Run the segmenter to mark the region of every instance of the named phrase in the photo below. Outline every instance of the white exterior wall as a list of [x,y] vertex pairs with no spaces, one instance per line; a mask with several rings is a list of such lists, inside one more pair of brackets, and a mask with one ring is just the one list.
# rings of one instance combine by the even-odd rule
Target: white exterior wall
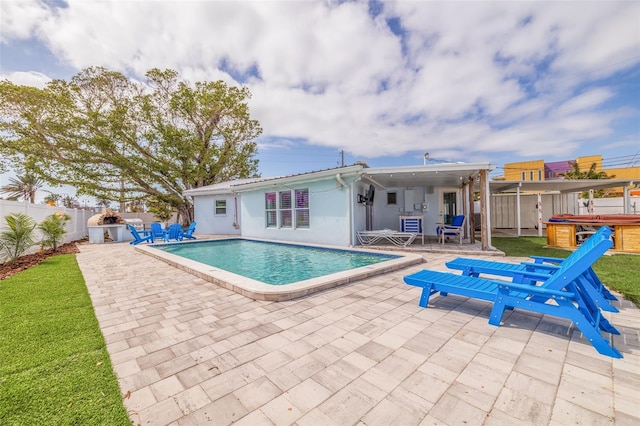
[[[240,235],[241,231],[240,210],[240,195],[223,194],[217,195],[198,196],[194,197],[194,217],[197,224],[196,229],[196,234],[229,235]],[[215,215],[215,206],[216,200],[226,200],[226,215]],[[236,200],[237,198],[238,211],[237,218],[239,226],[234,226],[236,219]]]
[[[242,218],[241,227],[242,236],[252,238],[344,246],[349,246],[349,220],[347,212],[347,198],[348,188],[340,188],[335,178],[320,181],[267,188],[242,193],[241,214]],[[265,199],[265,193],[283,190],[305,189],[309,188],[309,201],[310,225],[309,229],[266,228]],[[348,183],[353,179],[345,179]]]
[[[69,209],[62,207],[56,207],[40,204],[35,204],[24,202],[0,200],[0,228],[6,227],[5,216],[14,213],[23,213],[33,218],[35,222],[39,224],[48,216],[57,212],[62,212],[71,216],[71,220],[67,224],[66,228],[67,232],[64,237],[63,242],[66,243],[84,238],[88,235],[87,220],[96,213],[92,210],[76,209]],[[36,229],[34,234],[36,241],[41,240],[41,233]],[[35,252],[40,247],[34,246],[30,252]]]
[[[426,187],[400,187],[396,188],[388,188],[383,191],[377,191],[374,199],[373,222],[373,229],[387,229],[400,230],[399,216],[423,216],[423,231],[425,235],[436,235],[436,229],[437,223],[441,222],[442,218],[440,214],[440,193],[438,189],[428,191]],[[387,205],[387,192],[396,192],[396,205]],[[426,204],[426,210],[415,209],[417,204],[423,205]],[[365,207],[360,207],[363,211]],[[364,229],[364,224],[363,227],[358,229]]]

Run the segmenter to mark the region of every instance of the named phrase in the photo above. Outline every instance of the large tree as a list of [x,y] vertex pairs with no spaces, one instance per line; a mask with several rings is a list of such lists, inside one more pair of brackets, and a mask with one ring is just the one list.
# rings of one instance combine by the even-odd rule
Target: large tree
[[77,188],[78,193],[102,199],[126,202],[143,199],[172,206],[186,222],[193,219],[192,201],[182,193],[186,190],[232,179],[257,176],[256,140],[262,130],[258,122],[250,118],[247,101],[251,93],[244,87],[229,87],[223,81],[187,83],[173,70],[152,69],[146,74],[147,80],[143,82],[134,81],[117,72],[98,67],[83,70],[69,81],[54,80],[43,89],[15,85],[7,81],[0,82],[0,150],[5,157],[22,162],[52,184],[67,184]]

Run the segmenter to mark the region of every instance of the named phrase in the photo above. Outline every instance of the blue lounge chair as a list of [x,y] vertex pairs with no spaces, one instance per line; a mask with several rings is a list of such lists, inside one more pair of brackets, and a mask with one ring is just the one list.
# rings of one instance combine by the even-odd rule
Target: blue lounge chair
[[143,242],[149,242],[154,243],[154,238],[153,234],[150,233],[141,235],[140,234],[132,225],[128,225],[129,229],[132,234],[134,238],[129,244],[136,245]]
[[[514,283],[531,284],[546,280],[548,276],[557,272],[561,266],[542,263],[542,259],[548,260],[549,258],[538,258],[536,262],[523,262],[519,264],[464,258],[460,257],[446,263],[447,268],[461,270],[463,275],[478,277],[482,274],[510,277]],[[618,312],[617,308],[610,304],[610,300],[618,300],[602,283],[590,266],[578,279],[584,284],[585,289],[600,308],[610,312]],[[575,251],[567,258],[580,257],[583,252],[591,250],[596,240],[589,238]],[[609,227],[603,226],[594,235],[609,238],[612,232]],[[560,264],[567,259],[552,258]]]
[[602,315],[601,311],[589,295],[579,277],[600,257],[612,246],[612,241],[604,235],[598,235],[591,244],[591,249],[581,251],[578,256],[573,256],[563,261],[558,270],[542,281],[540,285],[520,284],[436,271],[424,270],[403,278],[407,284],[423,288],[419,305],[426,308],[431,295],[440,292],[444,297],[449,293],[494,302],[489,321],[491,325],[499,326],[505,310],[517,308],[568,319],[572,321],[599,353],[616,358],[623,357],[601,334],[601,330],[614,334],[620,334]]
[[167,242],[173,239],[173,240],[180,241],[183,239],[182,236],[183,235],[181,225],[178,223],[174,223],[169,226],[168,231],[164,233],[164,238]]
[[[602,282],[593,269],[590,267],[585,273],[586,278],[592,282],[595,288],[599,290],[603,295],[603,296],[609,300],[618,300],[616,296],[611,293]],[[541,256],[529,256],[534,260],[534,264],[537,266],[545,263],[551,263],[556,265],[560,265],[565,259],[561,258]],[[611,229],[607,227],[603,227],[603,228]]]
[[465,220],[465,215],[457,215],[453,216],[451,225],[447,224],[436,227],[436,233],[440,242],[444,244],[446,238],[456,236],[459,240],[459,244],[462,244],[463,229]]
[[197,237],[193,236],[193,232],[195,232],[196,226],[196,221],[192,222],[191,223],[187,229],[182,233],[183,238],[192,239],[197,239],[195,238]]

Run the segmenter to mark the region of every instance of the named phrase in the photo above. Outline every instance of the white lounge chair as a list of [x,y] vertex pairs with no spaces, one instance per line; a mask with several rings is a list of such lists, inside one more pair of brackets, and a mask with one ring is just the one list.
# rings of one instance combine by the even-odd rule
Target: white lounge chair
[[357,235],[358,239],[362,245],[371,245],[383,240],[385,240],[397,246],[405,247],[411,244],[418,234],[410,232],[403,232],[387,229],[382,230],[362,231],[357,231]]

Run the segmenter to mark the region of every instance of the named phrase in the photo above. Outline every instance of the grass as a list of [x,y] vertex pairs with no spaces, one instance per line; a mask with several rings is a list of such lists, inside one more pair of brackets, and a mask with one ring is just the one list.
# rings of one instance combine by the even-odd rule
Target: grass
[[[615,254],[602,256],[595,264],[593,268],[600,278],[609,288],[619,292],[640,307],[640,280],[637,273],[640,269],[640,256],[627,254]],[[571,252],[566,250],[545,247],[547,241],[545,237],[522,237],[514,238],[492,237],[492,244],[509,256],[527,257],[531,255],[536,255],[566,258]]]
[[50,257],[39,265],[0,282],[0,425],[53,424],[130,425],[105,345],[85,284],[73,254]]

